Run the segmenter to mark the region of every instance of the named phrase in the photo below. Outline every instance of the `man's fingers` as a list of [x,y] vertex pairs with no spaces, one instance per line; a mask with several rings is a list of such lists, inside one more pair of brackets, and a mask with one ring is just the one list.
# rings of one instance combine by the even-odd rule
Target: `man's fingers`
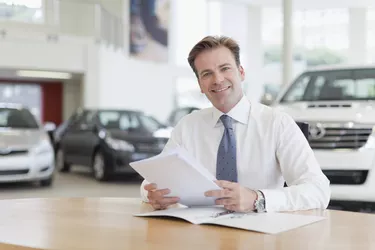
[[154,183],[149,183],[151,184],[146,184],[144,187],[145,190],[148,191],[156,190],[157,189],[157,185]]
[[205,192],[205,196],[208,197],[225,198],[230,198],[234,196],[234,192],[228,189],[225,189],[221,190],[212,190]]
[[221,199],[217,199],[215,202],[216,205],[220,205],[229,206],[236,205],[236,200],[229,198],[223,198]]
[[159,190],[154,190],[148,191],[148,195],[147,196],[149,200],[150,200],[154,199],[152,200],[160,199],[164,196],[170,193],[170,190],[168,189],[163,189]]
[[222,188],[233,190],[234,189],[240,184],[232,182],[231,182],[223,180],[222,180],[215,181],[216,184]]

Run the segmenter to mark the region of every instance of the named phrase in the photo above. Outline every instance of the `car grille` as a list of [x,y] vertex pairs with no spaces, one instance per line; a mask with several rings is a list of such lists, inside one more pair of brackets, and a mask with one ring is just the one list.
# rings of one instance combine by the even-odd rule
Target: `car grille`
[[16,175],[27,174],[29,171],[29,169],[22,169],[18,170],[0,170],[0,176],[11,175]]
[[312,149],[357,149],[363,147],[366,143],[369,137],[372,132],[372,127],[356,127],[354,126],[350,128],[338,125],[333,125],[321,124],[318,126],[310,124],[309,142]]
[[28,152],[28,150],[12,150],[4,149],[0,149],[0,157],[3,156],[11,156],[18,155],[27,154]]
[[343,185],[359,185],[363,184],[366,180],[368,175],[368,170],[323,170],[323,172],[327,177],[330,181],[330,184]]

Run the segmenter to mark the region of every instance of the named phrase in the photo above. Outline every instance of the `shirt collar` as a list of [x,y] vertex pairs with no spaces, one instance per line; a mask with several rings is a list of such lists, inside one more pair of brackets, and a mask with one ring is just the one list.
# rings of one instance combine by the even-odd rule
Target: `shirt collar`
[[[226,114],[236,121],[239,122],[243,124],[248,124],[248,123],[251,107],[250,101],[244,95],[238,103],[227,113]],[[212,127],[218,126],[218,122],[220,118],[224,113],[213,107],[212,118]]]

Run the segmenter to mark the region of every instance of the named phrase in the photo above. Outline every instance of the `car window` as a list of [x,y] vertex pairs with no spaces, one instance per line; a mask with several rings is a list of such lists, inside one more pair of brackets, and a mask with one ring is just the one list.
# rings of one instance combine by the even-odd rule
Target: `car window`
[[340,71],[314,72],[315,76],[308,80],[306,78],[302,78],[293,85],[283,98],[281,102],[310,101],[331,101],[354,100],[375,100],[375,70],[338,70]]
[[147,131],[154,132],[161,128],[162,127],[161,123],[157,121],[154,117],[144,115],[140,115],[139,118],[142,124],[146,129]]
[[309,75],[303,75],[297,79],[291,86],[289,90],[287,92],[282,99],[282,102],[291,102],[302,101],[306,90],[309,83],[311,79],[311,76]]
[[76,118],[76,123],[75,121],[73,125],[72,123],[72,127],[74,130],[78,130],[87,129],[88,126],[94,123],[95,112],[91,111],[85,111],[77,120]]
[[107,129],[119,129],[124,130],[135,129],[139,129],[140,127],[140,123],[137,117],[137,114],[132,112],[118,111],[100,111],[98,114],[99,121],[102,126]]
[[29,110],[25,109],[0,108],[0,127],[5,127],[23,129],[35,129],[39,128],[38,124],[35,118]]

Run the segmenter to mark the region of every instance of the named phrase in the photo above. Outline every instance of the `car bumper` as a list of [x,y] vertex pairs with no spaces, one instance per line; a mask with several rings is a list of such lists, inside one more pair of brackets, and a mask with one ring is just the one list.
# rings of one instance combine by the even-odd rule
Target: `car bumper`
[[338,201],[345,202],[343,201],[362,202],[375,202],[375,173],[374,169],[375,165],[375,150],[369,150],[347,151],[339,151],[341,150],[333,151],[315,150],[314,152],[319,163],[323,171],[331,182],[331,201],[335,202]]
[[55,165],[54,160],[54,156],[53,151],[37,155],[28,154],[16,156],[0,156],[0,182],[12,182],[33,181],[44,180],[50,178],[54,171]]

